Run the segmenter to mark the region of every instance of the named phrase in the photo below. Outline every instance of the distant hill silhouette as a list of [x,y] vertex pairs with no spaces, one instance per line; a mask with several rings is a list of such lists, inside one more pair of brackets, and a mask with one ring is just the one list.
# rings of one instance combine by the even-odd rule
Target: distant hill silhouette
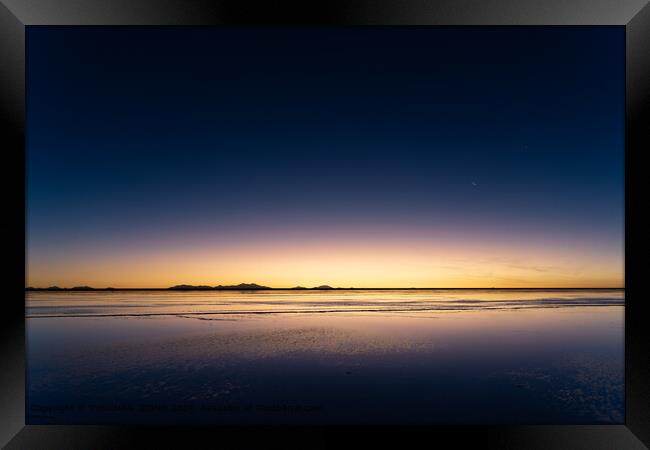
[[[111,287],[103,288],[95,288],[88,286],[76,286],[69,288],[62,288],[58,286],[51,286],[46,288],[32,287],[30,286],[25,288],[26,291],[104,291],[127,290],[179,290],[181,291],[194,290],[271,290],[275,289],[284,290],[288,288],[273,288],[253,283],[242,283],[237,285],[218,285],[216,286],[183,284],[172,286],[168,288],[115,288]],[[328,285],[320,285],[320,286],[309,288],[302,286],[291,287],[287,289],[294,290],[322,290],[345,289],[345,288],[334,288]]]
[[237,285],[225,285],[212,286],[202,285],[189,285],[183,284],[165,288],[152,288],[142,287],[120,288],[109,287],[103,288],[95,288],[88,286],[77,286],[70,288],[64,288],[57,286],[52,286],[44,288],[28,286],[24,291],[137,291],[157,291],[180,290],[278,290],[282,291],[291,290],[502,290],[513,291],[526,290],[547,291],[564,290],[568,291],[583,290],[587,289],[592,290],[624,290],[624,287],[610,287],[606,288],[600,287],[561,287],[553,288],[549,287],[503,288],[496,288],[492,287],[482,288],[434,287],[424,287],[420,288],[408,287],[384,287],[380,288],[376,287],[332,287],[328,285],[323,285],[310,288],[299,286],[288,288],[274,288],[253,283],[244,283]]
[[[199,286],[183,284],[170,287],[169,290],[268,290],[277,289],[266,286],[259,285],[255,283],[244,283],[237,285],[219,285],[214,287],[203,285],[197,285]],[[300,286],[298,286],[289,289],[293,290],[328,290],[339,289],[341,288],[336,288],[326,285],[323,285],[311,288]]]
[[242,283],[238,285],[220,285],[212,287],[211,286],[201,285],[197,286],[184,284],[180,285],[173,286],[167,289],[174,290],[267,290],[272,289],[271,287],[259,285],[255,283]]
[[180,285],[176,285],[168,288],[168,289],[175,290],[209,290],[213,289],[213,287],[205,285],[197,285],[199,286],[182,284]]
[[26,291],[37,291],[46,290],[51,291],[62,290],[60,287],[56,286],[52,286],[47,288],[43,288],[33,287],[30,286],[25,288]]
[[25,288],[28,291],[83,291],[106,290],[113,290],[113,288],[106,288],[98,289],[88,286],[75,286],[71,288],[62,288],[58,286],[51,286],[46,288],[30,287]]

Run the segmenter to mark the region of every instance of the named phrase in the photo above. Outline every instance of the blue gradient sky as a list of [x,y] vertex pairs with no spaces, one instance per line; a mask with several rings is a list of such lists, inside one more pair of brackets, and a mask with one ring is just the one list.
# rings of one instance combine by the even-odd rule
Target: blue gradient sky
[[620,27],[225,29],[193,28],[28,28],[28,187],[28,285],[165,286],[179,282],[211,284],[253,282],[282,286],[322,284],[396,286],[623,286],[624,168],[624,29]]

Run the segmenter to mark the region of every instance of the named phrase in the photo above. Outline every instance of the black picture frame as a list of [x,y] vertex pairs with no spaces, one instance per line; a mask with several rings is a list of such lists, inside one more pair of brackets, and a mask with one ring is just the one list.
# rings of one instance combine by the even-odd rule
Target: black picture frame
[[[0,122],[2,126],[4,218],[1,222],[7,264],[3,306],[1,387],[0,392],[0,444],[12,449],[35,448],[97,449],[135,446],[149,448],[176,447],[195,447],[194,440],[203,438],[207,446],[223,445],[223,438],[237,438],[237,447],[248,447],[253,441],[266,446],[281,438],[282,446],[342,445],[341,432],[357,434],[365,439],[402,445],[413,439],[425,437],[435,446],[443,441],[483,447],[506,448],[538,448],[633,449],[650,447],[650,358],[642,282],[646,221],[643,217],[644,199],[640,193],[643,180],[642,154],[647,148],[650,125],[647,112],[650,96],[650,7],[647,0],[445,0],[360,0],[342,1],[330,0],[253,2],[249,0],[0,0]],[[25,425],[25,322],[24,317],[25,245],[25,28],[33,25],[284,25],[330,26],[383,25],[610,25],[625,27],[626,41],[625,286],[626,417],[624,425],[573,426],[457,426],[333,428],[167,427],[146,427]]]

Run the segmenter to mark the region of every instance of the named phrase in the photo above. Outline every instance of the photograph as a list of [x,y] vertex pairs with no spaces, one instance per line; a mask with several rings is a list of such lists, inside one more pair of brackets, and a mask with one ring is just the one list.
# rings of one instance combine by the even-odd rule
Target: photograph
[[29,26],[25,28],[25,305],[25,425],[626,425],[626,27],[618,26],[378,26]]

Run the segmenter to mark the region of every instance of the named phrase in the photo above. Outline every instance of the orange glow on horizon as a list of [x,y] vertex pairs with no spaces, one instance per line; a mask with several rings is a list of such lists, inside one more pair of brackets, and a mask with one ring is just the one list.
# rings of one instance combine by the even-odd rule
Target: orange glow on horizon
[[178,284],[208,285],[254,283],[278,288],[300,286],[311,287],[325,284],[335,287],[439,287],[479,288],[484,287],[508,288],[543,287],[624,287],[623,252],[614,253],[609,249],[592,246],[552,246],[542,243],[522,245],[478,245],[467,242],[386,241],[371,240],[363,242],[307,241],[303,242],[267,241],[263,244],[234,242],[229,245],[199,245],[155,246],[136,248],[115,247],[85,252],[81,250],[63,259],[57,255],[32,255],[28,258],[27,285],[36,287],[89,285],[95,287],[167,287]]

